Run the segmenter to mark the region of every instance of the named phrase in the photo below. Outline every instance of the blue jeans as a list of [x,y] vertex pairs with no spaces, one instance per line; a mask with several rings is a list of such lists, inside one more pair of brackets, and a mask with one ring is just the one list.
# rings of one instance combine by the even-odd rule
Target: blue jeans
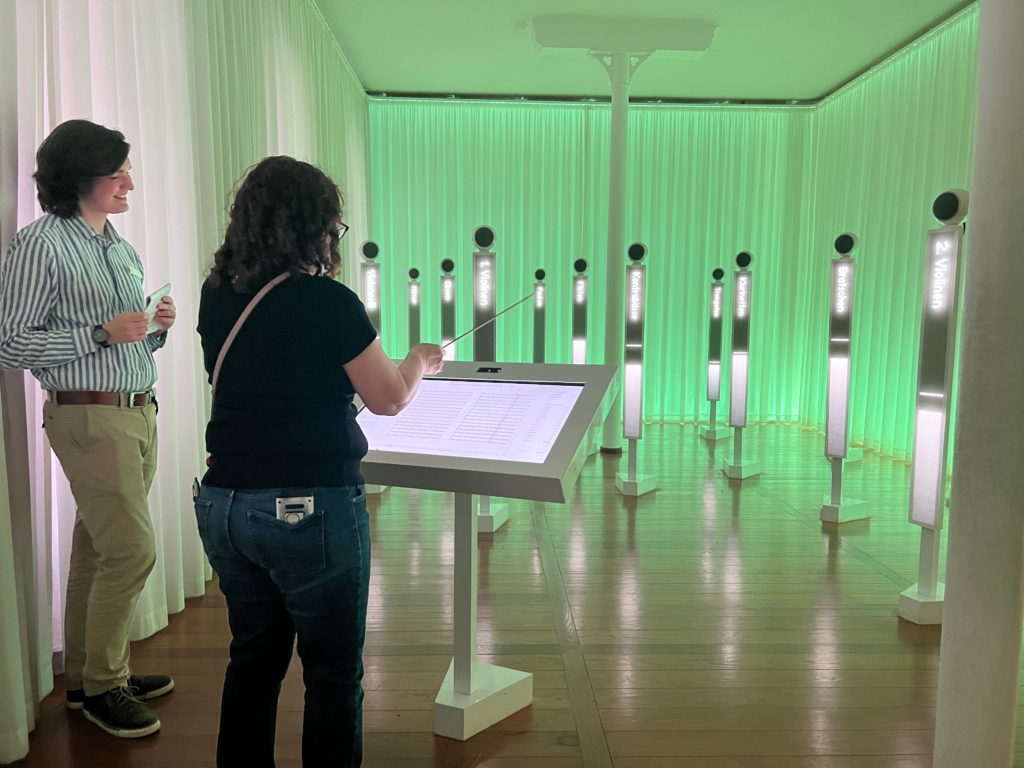
[[[222,697],[217,766],[274,767],[274,744],[278,698],[296,638],[305,687],[302,758],[304,768],[360,766],[362,755],[362,651],[364,642],[370,566],[370,546],[368,516],[362,486],[242,490],[202,486],[195,503],[199,532],[226,599],[232,638]],[[277,497],[314,496],[314,513],[294,524],[276,518]]]

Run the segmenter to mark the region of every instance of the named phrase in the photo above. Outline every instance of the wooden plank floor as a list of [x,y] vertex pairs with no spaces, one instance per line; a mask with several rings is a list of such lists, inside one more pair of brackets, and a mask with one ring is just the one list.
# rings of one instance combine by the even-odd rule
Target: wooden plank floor
[[[919,530],[906,523],[908,465],[871,454],[845,472],[847,494],[874,503],[873,519],[844,525],[839,532],[818,522],[818,511],[830,479],[818,434],[792,426],[748,428],[744,447],[763,464],[763,475],[739,483],[715,469],[715,454],[690,425],[649,427],[641,448],[641,470],[658,474],[660,490],[639,499],[621,498],[611,483],[623,457],[590,458],[570,504],[544,505],[513,501],[506,529],[480,539],[479,639],[482,659],[534,673],[534,704],[463,744],[432,735],[432,703],[452,653],[452,496],[393,488],[372,505],[374,559],[366,650],[365,765],[398,768],[419,766],[521,768],[926,768],[931,762],[940,629],[918,627],[895,617],[897,594],[916,579]],[[228,637],[223,599],[213,584],[206,597],[193,599],[165,632],[133,645],[133,669],[174,674],[177,690],[154,704],[164,726],[156,736],[132,742],[109,737],[62,706],[63,684],[44,702],[29,757],[18,768],[212,767],[220,690]],[[297,661],[285,684],[279,721],[278,766],[297,768],[302,692]],[[718,459],[732,454],[730,441],[717,446]]]

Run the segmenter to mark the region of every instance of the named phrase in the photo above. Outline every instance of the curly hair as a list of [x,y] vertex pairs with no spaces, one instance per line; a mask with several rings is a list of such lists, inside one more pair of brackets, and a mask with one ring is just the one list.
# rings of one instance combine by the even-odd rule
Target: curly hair
[[223,243],[215,253],[211,277],[215,280],[228,280],[238,293],[252,293],[278,274],[287,271],[297,274],[316,274],[336,277],[340,270],[339,230],[342,199],[336,184],[316,166],[285,156],[272,156],[264,159],[248,170],[238,188],[229,211],[229,221]]
[[35,174],[39,203],[44,211],[66,219],[79,214],[79,201],[91,191],[99,177],[115,173],[127,158],[130,146],[121,132],[81,119],[66,121],[57,126],[41,144],[36,154],[37,170]]

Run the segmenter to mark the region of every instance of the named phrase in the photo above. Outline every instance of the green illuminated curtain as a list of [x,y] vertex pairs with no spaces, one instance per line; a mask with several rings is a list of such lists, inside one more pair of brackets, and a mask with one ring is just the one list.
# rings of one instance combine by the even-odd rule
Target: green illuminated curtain
[[[645,358],[645,417],[652,421],[693,421],[706,416],[705,383],[708,292],[713,267],[726,268],[729,302],[735,254],[748,249],[754,256],[749,411],[752,422],[790,421],[820,427],[824,419],[829,261],[835,236],[849,230],[860,236],[851,425],[852,441],[904,457],[911,443],[924,234],[933,198],[947,188],[968,186],[974,103],[976,10],[971,8],[816,107],[715,107],[635,105],[630,108],[626,240],[648,245],[648,295]],[[571,264],[582,256],[591,264],[590,361],[603,359],[603,320],[601,312],[606,255],[609,110],[608,105],[370,99],[372,217],[370,237],[380,242],[384,292],[383,340],[391,355],[404,355],[408,342],[405,293],[410,266],[423,273],[423,339],[439,339],[439,262],[452,257],[459,286],[457,328],[470,328],[471,232],[482,223],[497,232],[499,309],[530,292],[537,267],[547,270],[549,288],[547,361],[568,363]],[[498,321],[498,357],[508,361],[531,360],[532,313],[527,304]],[[467,360],[473,353],[468,338],[458,356]]]
[[[470,328],[471,233],[478,224],[492,225],[497,234],[498,307],[506,306],[531,291],[535,269],[544,267],[549,277],[548,362],[570,361],[569,311],[573,260],[583,257],[591,264],[590,360],[601,360],[603,339],[602,300],[606,258],[609,112],[607,106],[371,100],[373,235],[382,248],[385,294],[384,340],[391,354],[403,353],[407,340],[403,286],[410,265],[424,272],[424,338],[439,337],[439,262],[450,257],[457,263],[459,328]],[[715,265],[730,268],[738,251],[748,249],[755,253],[755,312],[766,321],[753,325],[755,356],[752,382],[758,381],[770,356],[790,354],[787,334],[774,333],[789,291],[769,265],[790,258],[796,246],[803,141],[807,132],[806,111],[774,109],[692,109],[636,107],[631,110],[627,242],[642,241],[648,246],[648,320],[645,392],[648,418],[692,421],[703,404],[707,290]],[[525,305],[499,320],[498,357],[505,360],[531,360],[532,311]],[[795,418],[797,412],[785,399],[786,386],[753,386],[750,406],[759,419]],[[473,355],[468,338],[460,351],[463,359]]]
[[[926,230],[940,226],[930,213],[934,197],[950,188],[969,189],[976,94],[977,7],[973,7],[819,105],[814,115],[812,151],[807,170],[804,228],[801,233],[808,293],[816,292],[816,305],[827,307],[828,260],[836,234],[852,230],[859,238],[852,367],[851,440],[892,455],[909,457],[913,431]],[[805,361],[799,382],[801,419],[810,424],[823,423],[827,318],[823,310],[808,317]]]

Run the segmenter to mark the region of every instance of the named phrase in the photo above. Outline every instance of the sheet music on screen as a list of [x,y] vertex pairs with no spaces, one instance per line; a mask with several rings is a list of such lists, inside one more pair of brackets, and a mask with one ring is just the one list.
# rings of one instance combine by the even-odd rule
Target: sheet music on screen
[[396,416],[377,416],[364,408],[356,418],[373,450],[391,452],[539,463],[544,462],[583,389],[583,383],[520,382],[429,378],[423,380],[415,400]]

